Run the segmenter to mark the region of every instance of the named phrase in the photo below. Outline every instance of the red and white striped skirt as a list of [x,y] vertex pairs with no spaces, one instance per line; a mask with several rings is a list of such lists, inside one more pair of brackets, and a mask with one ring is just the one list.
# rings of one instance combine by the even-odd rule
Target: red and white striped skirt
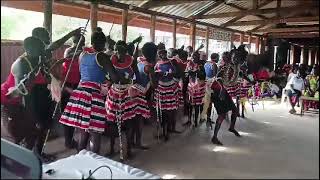
[[189,100],[191,105],[202,105],[204,103],[203,100],[204,97],[206,92],[206,83],[204,82],[199,82],[196,89],[190,82],[188,85],[188,90]]
[[146,96],[141,94],[142,95],[139,95],[135,97],[134,97],[136,105],[135,109],[135,113],[140,115],[146,119],[149,119],[151,116],[151,114],[148,101],[147,100]]
[[106,113],[104,105],[104,98],[101,92],[101,86],[99,83],[91,82],[80,82],[77,88],[73,91],[61,117],[59,122],[66,125],[75,127],[87,130],[93,130],[99,132],[103,132],[105,128],[105,113]]
[[252,85],[249,83],[245,84],[242,84],[240,87],[240,98],[247,98],[248,96],[248,92]]
[[107,121],[114,122],[116,122],[118,117],[120,121],[124,121],[132,119],[136,116],[135,111],[136,113],[136,99],[129,96],[128,89],[129,89],[129,85],[121,85],[113,84],[110,89],[109,89],[107,98],[105,103],[106,113],[106,117]]
[[160,101],[160,106],[161,110],[177,110],[179,106],[182,94],[183,93],[179,93],[179,86],[177,82],[173,80],[168,82],[163,82],[159,81],[158,85],[154,92],[154,98],[155,102],[154,103],[154,107],[157,108],[157,103],[158,105]]
[[240,87],[239,89],[240,85],[241,84],[237,83],[236,84],[228,86],[226,86],[226,89],[230,96],[230,97],[235,98],[240,94]]
[[[184,104],[183,89],[183,87],[181,87],[179,83],[178,85],[178,94],[179,100],[178,104],[179,102],[179,107],[182,107]],[[182,85],[183,86],[183,84],[180,84]]]

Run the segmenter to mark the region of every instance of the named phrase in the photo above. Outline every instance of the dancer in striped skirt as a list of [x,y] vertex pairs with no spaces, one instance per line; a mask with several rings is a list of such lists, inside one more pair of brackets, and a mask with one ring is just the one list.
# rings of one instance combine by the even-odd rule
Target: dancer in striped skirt
[[182,92],[182,96],[184,111],[184,115],[188,115],[188,105],[187,100],[188,96],[187,91],[189,79],[187,72],[185,71],[188,63],[188,52],[183,50],[183,47],[181,47],[181,48],[177,50],[177,54],[178,54],[175,58],[177,62],[178,66],[179,66],[182,73],[181,80],[182,78],[182,85],[180,82],[179,85]]
[[[115,46],[115,54],[111,56],[111,61],[114,68],[117,73],[124,77],[124,81],[116,84],[112,84],[108,91],[108,95],[105,103],[106,111],[107,111],[106,116],[107,121],[111,129],[107,129],[114,132],[114,128],[119,128],[120,149],[122,147],[121,132],[122,130],[126,130],[125,131],[127,142],[127,157],[128,159],[132,157],[131,149],[132,141],[131,143],[132,138],[133,124],[133,120],[137,114],[136,113],[136,99],[130,96],[130,90],[133,85],[133,81],[134,75],[138,73],[136,61],[132,56],[128,55],[127,48],[127,44],[123,41],[118,41]],[[110,133],[112,134],[110,144],[111,142],[111,148],[109,154],[111,157],[114,153],[115,133]],[[122,148],[120,150],[120,159],[122,155]]]
[[176,64],[167,58],[167,51],[163,49],[158,51],[158,56],[160,59],[155,66],[155,70],[157,79],[157,86],[155,90],[154,96],[156,107],[162,115],[160,118],[164,139],[166,142],[169,138],[169,124],[173,124],[175,113],[179,106],[179,101],[180,99],[178,89],[179,87],[177,78],[179,78],[179,70]]
[[78,145],[78,152],[86,148],[88,143],[89,138],[91,135],[90,150],[96,153],[99,153],[100,147],[101,135],[105,128],[105,114],[104,99],[101,93],[101,85],[105,80],[106,75],[107,73],[113,82],[118,82],[119,76],[115,72],[108,56],[103,52],[105,48],[106,38],[101,28],[98,27],[96,31],[92,34],[91,39],[92,48],[85,48],[79,58],[79,62],[81,78],[78,87],[73,91],[60,119],[60,123],[78,128],[80,131],[80,137]]
[[[188,63],[186,69],[189,75],[188,92],[190,108],[189,109],[189,118],[188,122],[185,123],[185,125],[190,124],[192,120],[196,128],[198,124],[198,118],[203,108],[203,99],[205,95],[206,88],[205,77],[205,71],[203,66],[201,63],[200,59],[200,55],[198,51],[195,51],[192,55],[192,59]],[[193,120],[192,119],[193,109],[195,114],[195,115]]]
[[157,51],[157,46],[151,42],[147,42],[142,48],[142,52],[143,56],[138,58],[138,65],[137,63],[139,74],[139,79],[137,82],[137,86],[140,92],[134,97],[136,102],[136,110],[135,108],[136,116],[134,119],[133,135],[131,136],[133,145],[138,148],[144,150],[149,148],[143,145],[142,144],[142,129],[143,121],[150,119],[151,115],[150,109],[147,100],[146,94],[150,87],[154,87],[155,82],[154,81],[154,67],[156,59]]
[[[185,53],[181,52],[183,51],[183,47],[179,49],[169,48],[168,51],[168,58],[176,68],[180,74],[176,77],[180,77],[177,79],[180,79],[178,85],[178,96],[179,98],[178,103],[179,107],[183,107],[184,105],[184,95],[188,94],[187,93],[187,87],[186,85],[184,90],[184,82],[187,86],[187,81],[184,81],[185,79],[185,75],[184,73],[187,63],[187,53],[188,52],[184,51]],[[169,124],[169,130],[167,130],[171,133],[181,133],[180,131],[176,130],[176,121],[177,116],[175,115],[173,119]]]
[[[178,50],[173,48],[169,48],[168,51],[168,58],[176,67],[181,69],[181,72],[183,72],[186,66],[184,68],[183,60],[181,60],[178,54]],[[179,105],[182,106],[183,106],[183,94],[182,96],[183,92],[182,90],[183,88],[183,83],[182,78],[179,82],[179,87],[178,91],[180,99],[179,100]],[[182,77],[183,75],[184,74],[179,75]],[[185,65],[187,64],[186,62]]]

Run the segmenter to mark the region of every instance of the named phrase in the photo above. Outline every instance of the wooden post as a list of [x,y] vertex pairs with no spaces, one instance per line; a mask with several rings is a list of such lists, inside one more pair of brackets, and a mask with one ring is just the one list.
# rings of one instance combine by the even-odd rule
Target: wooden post
[[156,20],[156,16],[152,15],[151,18],[151,23],[150,34],[151,42],[155,42],[155,30]]
[[91,2],[90,7],[91,7],[90,14],[90,18],[91,32],[94,32],[95,31],[97,27],[97,23],[98,9],[98,4],[95,2]]
[[305,52],[305,48],[303,45],[301,48],[300,60],[300,64],[305,64],[305,55],[304,57]]
[[190,44],[193,48],[195,51],[195,47],[196,35],[196,25],[194,21],[191,23],[190,34]]
[[285,63],[290,64],[291,56],[291,51],[292,50],[288,49],[287,54],[287,62]]
[[231,40],[230,45],[230,50],[232,50],[234,43],[234,34],[235,33],[231,32],[231,38],[230,42]]
[[128,10],[124,9],[126,10],[122,10],[122,40],[126,42],[127,36],[127,30],[128,14]]
[[242,45],[244,40],[244,34],[241,33],[240,36],[240,45]]
[[308,47],[303,47],[303,54],[302,52],[303,58],[303,64],[308,65],[308,59],[309,61],[308,54],[309,56]]
[[294,46],[295,45],[291,45],[290,50],[290,64],[295,64],[294,49],[295,51]]
[[313,49],[309,48],[308,55],[308,65],[313,65],[312,62],[312,50]]
[[278,46],[274,46],[274,50],[273,59],[273,65],[274,63],[273,70],[277,69],[276,68],[276,66],[278,62],[277,61],[277,52]]
[[252,45],[251,47],[252,40],[252,36],[250,34],[248,37],[249,50],[249,54],[252,50],[251,49]]
[[260,42],[259,37],[256,37],[256,48],[255,46],[256,49],[255,50],[256,54],[259,54],[259,50]]
[[313,48],[312,50],[311,57],[311,65],[313,66],[315,63],[316,49]]
[[252,36],[250,35],[248,35],[248,44],[251,44],[252,42]]
[[47,1],[43,1],[44,5],[44,20],[43,27],[46,28],[49,33],[50,41],[51,44],[52,42],[52,20],[53,4],[53,0],[45,0]]
[[205,35],[206,41],[206,50],[207,58],[209,58],[209,49],[208,51],[209,47],[209,28],[207,25],[206,32],[206,37]]
[[315,64],[319,65],[319,47],[316,47],[315,54]]
[[260,42],[261,40],[260,44],[261,44],[260,54],[263,54],[265,51],[266,43],[264,39],[265,38],[260,38]]
[[173,48],[176,48],[176,26],[177,20],[175,19],[173,19]]

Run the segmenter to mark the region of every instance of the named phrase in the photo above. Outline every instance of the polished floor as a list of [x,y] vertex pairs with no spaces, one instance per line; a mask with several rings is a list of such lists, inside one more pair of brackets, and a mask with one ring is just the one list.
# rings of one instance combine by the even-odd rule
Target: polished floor
[[[307,113],[303,116],[289,114],[285,105],[280,105],[273,102],[265,102],[264,110],[261,105],[255,107],[255,112],[252,112],[251,108],[247,107],[246,119],[240,118],[236,126],[242,136],[240,138],[227,131],[229,124],[228,120],[223,122],[219,136],[220,140],[224,143],[224,146],[218,146],[211,144],[210,139],[213,133],[205,124],[195,129],[189,128],[185,128],[179,125],[185,120],[179,112],[176,116],[180,116],[178,129],[185,131],[181,134],[175,134],[171,136],[169,142],[158,142],[153,136],[157,129],[152,125],[146,125],[144,133],[144,142],[151,147],[149,151],[134,150],[135,156],[133,160],[127,161],[126,163],[133,166],[158,175],[164,178],[275,178],[319,178],[319,114]],[[76,152],[73,150],[67,150],[63,147],[64,142],[62,137],[49,141],[46,151],[55,154],[60,158],[68,156]],[[101,154],[105,154],[108,150],[109,142],[108,138],[104,138],[102,145]],[[118,156],[112,159],[118,160]]]

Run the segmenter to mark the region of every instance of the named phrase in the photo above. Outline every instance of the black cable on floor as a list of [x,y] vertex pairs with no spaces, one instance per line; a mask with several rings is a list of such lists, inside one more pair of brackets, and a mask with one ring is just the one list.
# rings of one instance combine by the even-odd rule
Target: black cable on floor
[[113,176],[112,171],[110,167],[106,165],[101,165],[103,166],[100,166],[97,168],[91,173],[91,170],[89,170],[89,175],[87,179],[86,177],[87,180],[91,179],[91,176],[99,169],[103,167],[104,167],[108,168],[111,174],[110,176],[112,176],[110,178],[112,179]]

